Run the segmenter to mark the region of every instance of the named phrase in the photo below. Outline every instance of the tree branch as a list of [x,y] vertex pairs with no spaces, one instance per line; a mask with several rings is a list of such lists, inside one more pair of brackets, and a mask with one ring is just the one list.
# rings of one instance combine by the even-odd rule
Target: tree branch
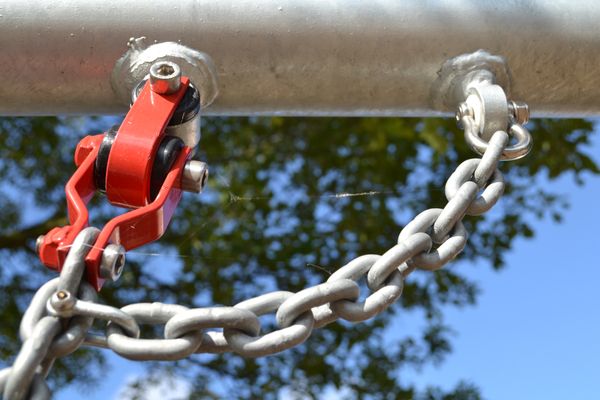
[[32,250],[30,243],[31,240],[35,240],[39,236],[45,234],[54,227],[64,225],[68,222],[64,214],[64,210],[59,210],[46,220],[22,229],[17,229],[0,235],[0,249],[8,249],[15,250],[21,248],[25,250]]

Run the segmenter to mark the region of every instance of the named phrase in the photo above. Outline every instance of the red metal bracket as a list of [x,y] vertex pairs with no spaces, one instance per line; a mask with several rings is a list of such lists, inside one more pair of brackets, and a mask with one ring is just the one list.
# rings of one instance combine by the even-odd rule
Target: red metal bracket
[[169,120],[186,91],[190,81],[184,77],[178,91],[171,95],[163,95],[152,91],[148,82],[146,84],[123,121],[111,149],[108,164],[106,178],[106,193],[109,200],[112,204],[133,208],[147,205],[150,201],[150,186],[151,172],[156,152]]
[[[183,148],[166,177],[156,197],[150,199],[150,181],[154,158],[166,127],[189,85],[189,80],[182,76],[179,91],[169,95],[159,94],[152,91],[147,83],[122,123],[111,148],[107,166],[106,179],[107,198],[114,204],[134,209],[112,219],[102,229],[94,245],[86,257],[86,278],[99,291],[104,281],[99,272],[103,249],[110,243],[121,244],[127,251],[159,239],[164,233],[181,198],[180,180],[187,160],[191,157],[192,148]],[[49,268],[60,271],[69,249],[79,232],[89,225],[87,205],[97,190],[94,178],[94,166],[104,135],[87,136],[79,142],[75,154],[75,162],[78,167],[65,187],[70,225],[55,228],[45,235],[39,247],[40,260]]]

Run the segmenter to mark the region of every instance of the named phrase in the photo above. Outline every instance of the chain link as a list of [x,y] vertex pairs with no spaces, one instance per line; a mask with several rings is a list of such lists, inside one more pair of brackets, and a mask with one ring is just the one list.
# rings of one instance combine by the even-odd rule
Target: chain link
[[[80,290],[81,278],[85,269],[85,257],[98,235],[99,230],[95,228],[87,228],[79,234],[67,256],[59,277],[47,283],[38,290],[23,317],[20,328],[20,333],[23,343],[21,349],[14,362],[12,367],[0,371],[0,386],[5,400],[19,400],[26,397],[40,399],[50,399],[50,392],[44,380],[52,366],[54,357],[68,354],[81,346],[83,334],[86,334],[92,322],[85,318],[74,318],[70,320],[52,316],[44,315],[44,309],[50,297],[54,295],[53,290],[73,291],[78,294],[90,304],[95,300],[95,291],[92,296],[85,288],[90,286],[85,282],[81,287],[85,289]],[[67,323],[67,327],[63,332],[63,322]]]
[[[504,179],[497,167],[500,160],[520,157],[532,146],[528,130],[514,123],[508,131],[517,138],[517,144],[509,147],[509,133],[497,131],[487,144],[474,132],[472,119],[467,116],[462,119],[466,140],[483,158],[463,161],[444,185],[448,202],[443,209],[435,208],[423,211],[405,226],[399,234],[397,244],[382,255],[369,254],[358,257],[333,273],[326,282],[297,292],[275,291],[239,303],[232,307],[189,308],[175,304],[149,303],[130,304],[120,309],[97,303],[96,292],[82,280],[85,256],[98,231],[92,227],[83,231],[72,246],[60,276],[41,287],[35,295],[21,322],[20,333],[24,343],[12,367],[0,371],[0,389],[5,399],[18,400],[23,398],[48,399],[50,393],[44,380],[54,359],[71,353],[82,345],[109,348],[126,358],[134,360],[177,360],[195,353],[214,353],[233,352],[245,357],[259,357],[274,354],[304,343],[313,330],[340,319],[352,322],[365,321],[383,312],[401,296],[405,278],[416,269],[435,271],[460,254],[466,244],[467,233],[462,221],[464,215],[481,215],[493,207],[505,189]],[[164,338],[139,338],[140,324],[164,325]],[[277,329],[261,335],[260,316],[274,313]],[[106,335],[88,332],[94,319],[108,320]],[[366,280],[370,293],[360,302],[360,280]]]

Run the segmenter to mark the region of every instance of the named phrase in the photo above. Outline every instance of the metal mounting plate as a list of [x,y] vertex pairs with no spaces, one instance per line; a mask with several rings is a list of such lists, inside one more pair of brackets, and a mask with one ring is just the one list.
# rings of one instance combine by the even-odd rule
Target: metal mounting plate
[[129,48],[125,54],[116,62],[111,75],[112,88],[122,103],[128,105],[130,104],[132,91],[140,82],[148,76],[151,66],[158,61],[170,61],[176,63],[181,69],[183,75],[187,76],[200,93],[201,108],[206,108],[214,101],[218,94],[218,77],[213,61],[207,54],[174,42],[167,42],[157,43],[147,46],[145,37],[131,38],[127,44]]
[[445,61],[438,73],[438,77],[432,86],[430,98],[431,104],[433,108],[441,111],[455,110],[460,102],[465,101],[470,92],[471,87],[485,81],[493,84],[495,83],[503,88],[507,98],[510,97],[510,91],[511,83],[510,72],[504,57],[493,55],[484,50],[478,50],[472,53],[460,55]]

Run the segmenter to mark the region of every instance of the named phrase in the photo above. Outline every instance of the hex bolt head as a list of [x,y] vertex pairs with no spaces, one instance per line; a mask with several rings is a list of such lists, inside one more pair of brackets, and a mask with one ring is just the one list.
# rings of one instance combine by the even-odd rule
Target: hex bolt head
[[472,109],[471,108],[466,102],[463,102],[459,104],[458,109],[455,115],[456,121],[457,121],[457,125],[462,129],[462,119],[466,116],[474,117],[473,116],[474,114]]
[[208,178],[208,167],[206,163],[199,161],[195,160],[191,160],[186,162],[181,178],[181,189],[185,191],[191,192],[200,193],[204,187]]
[[524,125],[529,121],[530,114],[528,105],[524,102],[520,102],[510,101],[508,105],[509,110],[517,124]]
[[46,235],[41,235],[37,237],[35,245],[35,249],[37,254],[39,254],[41,246],[43,243],[45,236]]
[[176,63],[168,61],[158,61],[150,67],[149,75],[150,85],[153,92],[161,94],[171,94],[175,92],[179,89],[181,81],[181,69]]
[[125,264],[125,250],[123,246],[115,244],[108,244],[103,252],[100,267],[100,277],[106,280],[117,281],[121,275]]

